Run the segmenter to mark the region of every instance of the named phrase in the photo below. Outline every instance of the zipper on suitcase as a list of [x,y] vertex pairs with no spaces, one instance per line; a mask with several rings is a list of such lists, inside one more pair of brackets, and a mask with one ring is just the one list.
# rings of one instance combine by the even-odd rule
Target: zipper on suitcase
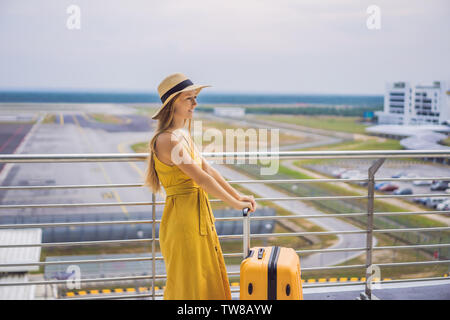
[[276,246],[272,249],[268,264],[268,287],[267,285],[268,295],[267,293],[268,300],[276,300],[277,298],[277,263],[279,255],[280,247]]

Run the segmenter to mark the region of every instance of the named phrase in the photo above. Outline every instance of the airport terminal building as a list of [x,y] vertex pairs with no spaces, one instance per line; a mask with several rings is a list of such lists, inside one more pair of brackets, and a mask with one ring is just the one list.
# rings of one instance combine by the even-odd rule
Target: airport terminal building
[[409,82],[390,82],[386,84],[384,100],[384,110],[380,112],[376,112],[379,124],[414,125],[433,125],[446,124],[450,123],[450,90],[447,86],[447,83],[443,81],[435,81],[430,84],[412,84]]
[[[377,125],[366,128],[367,133],[388,138],[400,140],[400,144],[406,149],[415,150],[435,150],[450,149],[450,147],[444,145],[440,143],[450,135],[450,91],[447,86],[447,83],[442,81],[436,81],[431,84],[427,85],[420,84],[414,85],[408,82],[395,82],[386,84],[386,90],[384,98],[384,110],[380,112],[375,112],[379,120]],[[450,164],[449,159],[432,159],[436,161]]]

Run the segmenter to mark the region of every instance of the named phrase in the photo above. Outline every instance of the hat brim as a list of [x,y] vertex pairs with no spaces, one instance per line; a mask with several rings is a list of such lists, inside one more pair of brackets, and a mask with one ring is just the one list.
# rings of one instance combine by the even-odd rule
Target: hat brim
[[194,90],[198,90],[197,93],[198,94],[203,88],[207,87],[211,87],[211,85],[192,85],[174,93],[167,98],[162,106],[153,114],[151,118],[153,119],[157,119],[158,116],[161,111],[172,99],[174,97],[179,93],[182,92]]

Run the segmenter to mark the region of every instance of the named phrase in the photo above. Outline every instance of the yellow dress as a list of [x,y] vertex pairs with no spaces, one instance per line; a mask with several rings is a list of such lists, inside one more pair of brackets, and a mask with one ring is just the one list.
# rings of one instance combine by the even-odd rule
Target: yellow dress
[[[167,278],[164,299],[171,300],[231,300],[231,293],[223,255],[214,224],[215,220],[211,208],[207,193],[191,178],[175,165],[170,166],[160,161],[153,152],[155,168],[161,183],[166,192],[166,199],[159,231],[160,248],[165,263]],[[202,160],[196,151],[189,151],[196,165],[202,166]],[[182,131],[185,141],[187,142],[186,136]]]

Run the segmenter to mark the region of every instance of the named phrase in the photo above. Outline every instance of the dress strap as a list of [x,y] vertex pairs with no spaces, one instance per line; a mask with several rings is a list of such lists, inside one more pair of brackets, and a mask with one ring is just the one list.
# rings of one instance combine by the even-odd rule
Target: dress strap
[[[192,143],[192,139],[190,143],[188,140],[187,140],[185,135],[183,133],[182,135],[183,137],[185,141],[186,141],[189,148],[192,159],[194,159],[194,149]],[[175,136],[180,137],[173,131],[165,130],[167,131],[163,131],[158,134],[158,135],[164,132],[168,132],[175,135]]]

